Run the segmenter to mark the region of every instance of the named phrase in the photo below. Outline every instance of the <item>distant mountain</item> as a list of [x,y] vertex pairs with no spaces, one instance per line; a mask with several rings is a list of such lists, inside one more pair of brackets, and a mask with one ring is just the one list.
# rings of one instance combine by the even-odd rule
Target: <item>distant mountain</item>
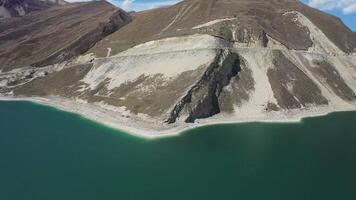
[[28,15],[22,18],[7,20],[0,24],[0,70],[0,93],[10,97],[40,97],[49,99],[48,102],[82,114],[107,124],[139,132],[143,130],[152,133],[164,133],[189,127],[189,123],[205,124],[209,123],[266,120],[278,119],[282,120],[326,113],[332,111],[356,109],[356,34],[346,27],[340,19],[307,6],[298,0],[186,0],[172,6],[128,14],[102,1],[78,4],[69,4]]
[[44,10],[54,6],[57,6],[66,4],[67,3],[63,0],[0,0],[0,18],[4,18],[13,17],[23,16],[31,12]]
[[95,1],[95,2],[67,4],[60,6],[54,7],[19,18],[7,19],[0,23],[0,62],[3,70],[9,70],[17,67],[30,66],[43,66],[58,63],[79,55],[87,50],[103,38],[128,23],[131,19],[129,15],[125,12],[104,1]]

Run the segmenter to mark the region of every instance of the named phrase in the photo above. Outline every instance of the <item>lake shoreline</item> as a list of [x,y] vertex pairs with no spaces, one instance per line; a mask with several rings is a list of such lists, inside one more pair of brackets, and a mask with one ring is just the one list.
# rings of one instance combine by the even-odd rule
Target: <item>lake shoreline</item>
[[157,119],[150,119],[145,116],[141,117],[122,115],[122,110],[107,108],[94,104],[90,104],[85,102],[76,101],[59,97],[16,97],[0,96],[0,101],[26,101],[48,106],[53,107],[59,110],[76,114],[82,117],[111,128],[119,130],[131,135],[147,139],[153,139],[167,137],[177,136],[191,129],[206,126],[214,125],[233,124],[258,122],[271,123],[297,123],[306,118],[324,116],[336,112],[356,111],[356,104],[343,105],[337,106],[322,106],[305,109],[297,109],[285,111],[252,113],[251,115],[244,113],[240,113],[241,116],[227,114],[219,114],[207,119],[199,120],[193,124],[189,124],[179,121],[175,124],[169,125],[162,122],[158,122]]

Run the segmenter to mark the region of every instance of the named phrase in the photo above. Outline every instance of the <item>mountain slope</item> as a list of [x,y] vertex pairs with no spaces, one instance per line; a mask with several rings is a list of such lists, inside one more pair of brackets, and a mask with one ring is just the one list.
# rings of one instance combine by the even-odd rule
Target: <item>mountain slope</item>
[[20,18],[11,18],[6,20],[0,24],[0,69],[6,71],[15,68],[27,66],[43,66],[58,63],[78,55],[86,51],[98,41],[121,27],[130,21],[129,15],[121,10],[104,1],[68,4],[61,6],[30,14]]
[[[265,33],[269,36],[286,46],[288,49],[305,50],[312,46],[312,42],[307,29],[299,25],[294,19],[292,15],[285,15],[289,11],[297,11],[303,14],[319,28],[328,38],[343,51],[349,53],[356,47],[356,40],[352,32],[337,18],[309,7],[296,0],[285,0],[281,1],[275,0],[187,0],[170,7],[151,10],[135,14],[133,22],[97,45],[91,50],[99,56],[104,56],[105,49],[108,47],[112,48],[112,54],[118,53],[140,43],[168,37],[188,35],[196,33],[215,35],[227,39],[233,39],[239,42],[245,43],[249,43],[249,40],[258,38]],[[213,26],[200,26],[210,22]]]
[[0,18],[4,18],[13,17],[23,16],[31,12],[44,10],[54,6],[64,5],[66,2],[63,0],[0,0]]
[[[30,97],[39,101],[55,105],[110,125],[138,133],[145,133],[149,136],[168,133],[201,124],[263,120],[288,120],[336,111],[356,109],[356,61],[354,33],[347,28],[336,18],[306,6],[295,0],[252,0],[187,0],[170,7],[156,9],[133,14],[132,21],[99,42],[84,54],[59,63],[38,68],[21,68],[7,72],[0,73],[0,93],[8,97]],[[1,58],[11,63],[22,59],[21,55],[16,59],[10,57],[13,53]],[[10,50],[4,45],[4,50]]]

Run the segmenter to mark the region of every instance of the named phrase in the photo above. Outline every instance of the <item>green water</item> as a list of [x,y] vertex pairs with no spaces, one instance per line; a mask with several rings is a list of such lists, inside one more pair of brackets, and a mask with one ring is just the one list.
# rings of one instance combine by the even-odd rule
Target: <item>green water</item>
[[199,128],[188,132],[180,136],[155,140],[145,140],[116,131],[97,124],[73,114],[59,111],[55,109],[26,102],[0,102],[0,200],[227,200],[231,199],[252,200],[356,200],[356,112],[335,113],[324,117],[305,119],[303,123],[281,124],[252,123],[236,125],[223,125]]

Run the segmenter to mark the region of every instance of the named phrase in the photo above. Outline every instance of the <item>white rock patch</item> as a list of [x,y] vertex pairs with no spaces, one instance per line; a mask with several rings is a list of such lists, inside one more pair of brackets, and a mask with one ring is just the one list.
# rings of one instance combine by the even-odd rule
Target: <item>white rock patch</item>
[[105,57],[110,57],[112,49],[111,48],[107,48],[107,56]]
[[16,6],[15,9],[20,16],[24,16],[26,13],[22,6]]
[[272,57],[272,53],[270,50],[254,49],[247,49],[243,50],[239,50],[238,52],[246,61],[247,66],[252,72],[253,79],[255,80],[255,89],[250,95],[249,101],[244,104],[240,107],[235,108],[237,115],[242,114],[247,115],[245,116],[252,115],[258,113],[264,112],[264,107],[267,103],[271,103],[278,104],[276,99],[275,99],[273,91],[267,76],[267,72],[269,68],[273,68]]
[[85,83],[89,84],[91,89],[94,89],[95,87],[106,79],[111,79],[108,88],[109,90],[119,86],[123,83],[129,81],[133,81],[142,75],[149,76],[160,74],[167,78],[172,78],[186,71],[195,70],[201,66],[209,64],[215,58],[216,52],[213,50],[199,50],[197,51],[187,51],[168,53],[145,55],[118,57],[113,57],[97,61],[91,71],[87,74],[83,80]]
[[229,43],[213,36],[196,34],[191,36],[183,37],[176,37],[153,41],[138,45],[115,56],[106,58],[96,59],[93,67],[89,73],[84,77],[83,82],[87,83],[91,89],[93,89],[105,80],[110,80],[108,87],[109,90],[119,86],[123,83],[135,80],[142,75],[149,76],[153,76],[159,74],[168,79],[175,77],[184,72],[198,69],[199,67],[206,66],[212,62],[216,55],[216,49],[225,48],[229,47]]
[[223,19],[219,19],[211,21],[208,22],[203,24],[192,27],[192,29],[198,29],[211,26],[215,24],[220,23],[226,21],[232,21],[238,19],[236,18],[225,18]]
[[184,16],[190,9],[192,5],[188,7],[187,7],[184,5],[179,11],[177,14],[167,26],[163,29],[162,30],[161,32],[163,32],[169,29],[173,24]]
[[191,36],[181,37],[175,37],[169,38],[153,41],[148,42],[138,45],[119,54],[114,57],[117,57],[135,55],[140,55],[153,54],[170,52],[181,51],[212,49],[224,48],[229,47],[229,43],[219,38],[208,35],[196,34]]

